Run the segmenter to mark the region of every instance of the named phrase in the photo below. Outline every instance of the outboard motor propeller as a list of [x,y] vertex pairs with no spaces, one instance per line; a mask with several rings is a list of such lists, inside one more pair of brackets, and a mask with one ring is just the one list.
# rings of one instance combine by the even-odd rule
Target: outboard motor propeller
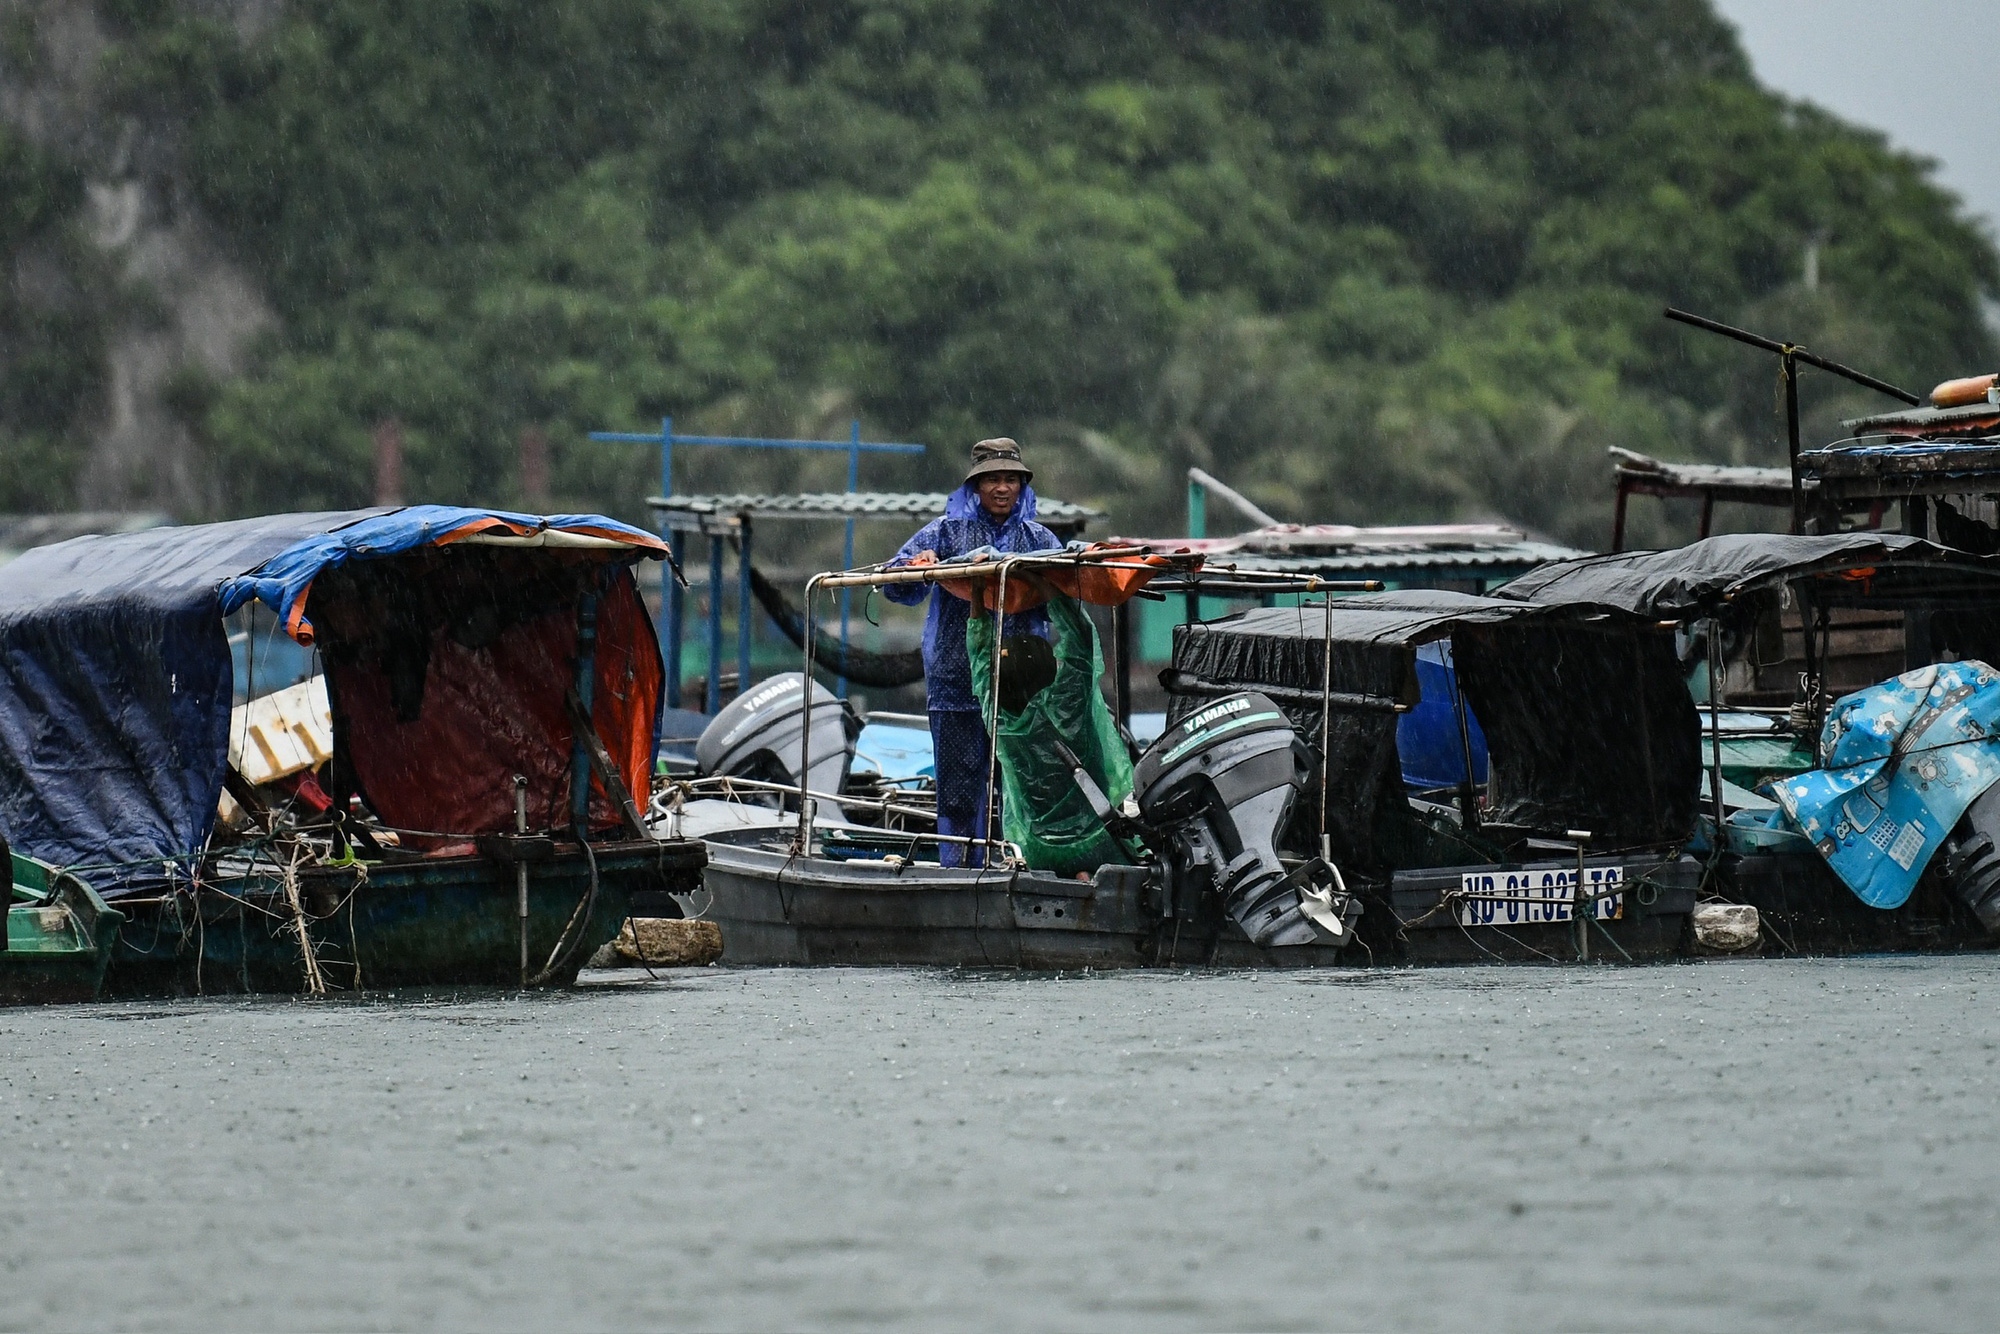
[[[709,723],[697,741],[697,766],[702,775],[740,777],[797,787],[805,715],[804,674],[795,672],[774,676],[738,696]],[[805,786],[815,792],[834,793],[844,791],[860,727],[851,709],[820,684],[813,683],[812,733]],[[841,819],[838,811],[826,812]]]
[[1251,941],[1260,946],[1348,942],[1361,906],[1346,893],[1337,869],[1318,856],[1288,873],[1274,846],[1297,794],[1307,786],[1307,769],[1292,726],[1278,707],[1262,693],[1241,693],[1209,703],[1169,729],[1140,757],[1133,778],[1140,821],[1163,836],[1174,874],[1206,880]]

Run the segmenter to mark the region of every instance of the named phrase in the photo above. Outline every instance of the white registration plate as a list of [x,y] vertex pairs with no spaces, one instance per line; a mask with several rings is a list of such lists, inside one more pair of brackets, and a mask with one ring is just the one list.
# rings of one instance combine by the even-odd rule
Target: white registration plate
[[[1460,924],[1470,926],[1515,926],[1573,921],[1575,869],[1545,869],[1468,873],[1461,875],[1462,896],[1458,908]],[[1585,867],[1585,889],[1592,897],[1593,914],[1599,921],[1622,918],[1623,893],[1605,894],[1605,890],[1625,883],[1623,867]]]

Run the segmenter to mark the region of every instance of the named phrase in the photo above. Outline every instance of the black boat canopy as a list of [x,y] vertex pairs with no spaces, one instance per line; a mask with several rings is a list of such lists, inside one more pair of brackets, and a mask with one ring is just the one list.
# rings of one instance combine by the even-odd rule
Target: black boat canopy
[[[1417,703],[1416,649],[1449,638],[1461,689],[1486,735],[1490,767],[1488,821],[1541,833],[1588,830],[1599,849],[1672,844],[1691,833],[1697,811],[1701,767],[1697,721],[1668,630],[1651,619],[1589,606],[1557,607],[1435,590],[1408,590],[1335,599],[1330,607],[1269,608],[1175,630],[1174,667],[1161,677],[1174,697],[1169,723],[1218,694],[1254,688],[1272,696],[1314,747],[1322,740],[1322,686],[1330,686],[1324,725],[1328,754],[1327,826],[1342,864],[1380,872],[1395,859],[1386,831],[1404,805],[1396,738],[1398,712]],[[1305,802],[1290,841],[1303,850],[1317,835],[1318,809]],[[1331,643],[1331,683],[1324,668]]]
[[[1854,591],[1866,597],[1893,590],[1909,596],[1946,595],[1963,587],[1968,574],[1978,584],[2000,576],[2000,563],[1910,536],[1870,531],[1826,535],[1741,534],[1713,537],[1673,550],[1615,553],[1553,563],[1525,574],[1493,591],[1493,598],[1556,607],[1606,608],[1662,621],[1701,616],[1743,595],[1822,575],[1874,570]],[[1994,596],[1989,582],[1983,596]]]

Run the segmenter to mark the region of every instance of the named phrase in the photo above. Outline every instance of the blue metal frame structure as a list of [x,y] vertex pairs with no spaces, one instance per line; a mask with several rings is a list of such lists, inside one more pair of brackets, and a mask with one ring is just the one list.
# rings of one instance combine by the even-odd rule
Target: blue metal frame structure
[[[671,496],[672,451],[675,444],[826,451],[839,450],[849,453],[848,493],[857,492],[860,456],[864,453],[924,453],[925,444],[862,441],[860,420],[853,420],[849,439],[837,441],[674,434],[671,417],[662,417],[659,433],[590,432],[591,440],[658,444],[661,451],[661,497]],[[710,537],[710,590],[706,644],[709,662],[703,711],[713,716],[720,709],[721,597],[724,537],[718,533]],[[667,704],[681,708],[682,637],[684,617],[682,591],[664,568],[662,575],[663,617],[660,632],[666,667]],[[738,640],[738,693],[749,686],[752,629],[751,530],[745,519],[738,535],[739,615]],[[662,515],[661,534],[671,545],[676,565],[682,561],[681,532],[669,528]],[[852,568],[855,520],[847,519],[842,567]],[[849,633],[850,593],[842,590],[841,643],[845,649]],[[846,697],[847,682],[838,682],[840,697]]]

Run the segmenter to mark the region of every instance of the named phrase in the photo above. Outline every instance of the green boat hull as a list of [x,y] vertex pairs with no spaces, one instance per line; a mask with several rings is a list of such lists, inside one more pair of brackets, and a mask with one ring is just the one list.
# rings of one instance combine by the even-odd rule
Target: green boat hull
[[[300,870],[296,910],[276,873],[261,874],[163,898],[120,900],[132,919],[119,935],[106,990],[120,995],[178,995],[229,992],[297,993],[315,990],[298,934],[303,924],[321,986],[327,992],[469,986],[515,987],[523,983],[516,863],[486,856],[460,856]],[[595,903],[565,956],[536,986],[570,986],[584,961],[617,933],[637,894],[649,902],[698,890],[707,853],[698,840],[593,845],[599,881]],[[530,980],[545,967],[589,890],[591,866],[581,850],[570,844],[528,864],[527,970]]]
[[125,914],[107,905],[91,887],[77,878],[21,854],[11,854],[12,894],[6,921],[6,949],[0,952],[0,1005],[64,1003],[91,1000],[100,994]]

